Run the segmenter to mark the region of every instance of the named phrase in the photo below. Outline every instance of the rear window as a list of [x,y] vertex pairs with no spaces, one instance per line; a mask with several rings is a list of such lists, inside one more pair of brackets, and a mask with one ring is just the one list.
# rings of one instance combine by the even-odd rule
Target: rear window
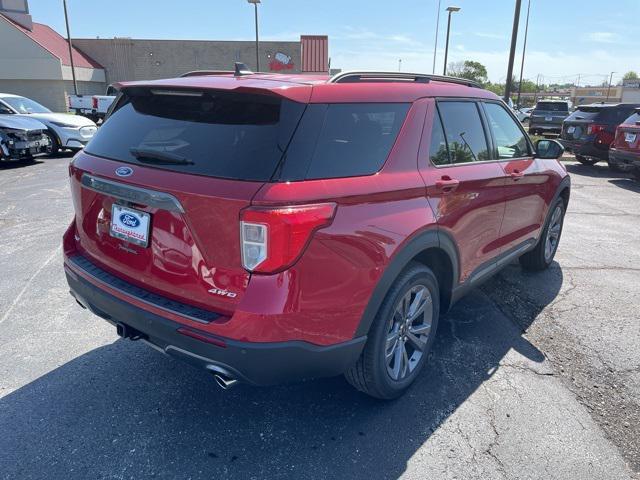
[[617,105],[619,106],[580,106],[567,120],[589,120],[602,123],[616,125],[621,123],[634,112],[636,106]]
[[91,154],[120,161],[188,173],[233,179],[263,181],[269,180],[281,159],[306,105],[273,96],[241,94],[217,91],[197,92],[170,92],[157,90],[153,93],[147,90],[128,97],[124,104],[114,111],[87,146],[86,151]]
[[640,125],[640,111],[636,111],[636,112],[627,118],[625,120],[623,123],[629,125]]
[[564,102],[538,102],[536,105],[535,110],[547,111],[568,112],[569,108],[568,107],[568,103]]
[[369,175],[378,171],[384,163],[394,143],[411,104],[301,104],[274,96],[241,94],[222,91],[190,92],[144,91],[129,95],[124,104],[115,110],[86,148],[88,153],[106,158],[158,168],[231,179],[260,181],[317,179]]

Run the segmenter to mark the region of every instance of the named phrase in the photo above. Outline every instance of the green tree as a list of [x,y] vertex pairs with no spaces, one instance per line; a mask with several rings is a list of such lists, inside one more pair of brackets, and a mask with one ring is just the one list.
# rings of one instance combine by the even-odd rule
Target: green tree
[[636,80],[640,79],[639,74],[634,71],[627,71],[623,76],[623,80]]
[[483,84],[487,83],[488,77],[487,70],[485,66],[479,62],[470,60],[466,60],[463,62],[453,62],[448,65],[447,72],[449,75],[475,81]]

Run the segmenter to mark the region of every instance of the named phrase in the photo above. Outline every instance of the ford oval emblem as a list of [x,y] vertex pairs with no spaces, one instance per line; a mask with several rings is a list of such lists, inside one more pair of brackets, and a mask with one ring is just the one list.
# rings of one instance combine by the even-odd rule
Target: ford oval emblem
[[122,213],[119,217],[119,219],[122,224],[132,228],[137,228],[140,224],[140,222],[135,216],[128,213]]
[[123,166],[119,167],[115,170],[116,175],[120,176],[121,177],[126,177],[130,176],[133,172],[133,169],[129,167]]

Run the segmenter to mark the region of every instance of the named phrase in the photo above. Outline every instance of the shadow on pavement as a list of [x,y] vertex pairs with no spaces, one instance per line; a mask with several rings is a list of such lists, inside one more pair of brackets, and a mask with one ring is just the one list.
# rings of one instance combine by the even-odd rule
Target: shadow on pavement
[[606,162],[601,162],[594,165],[584,165],[580,163],[570,164],[565,164],[567,171],[571,174],[578,174],[582,176],[600,178],[629,178],[630,174],[622,172],[615,172],[609,168]]
[[[219,391],[210,375],[172,360],[143,345],[120,340],[84,354],[0,399],[0,449],[3,458],[0,478],[180,478],[396,478],[404,472],[408,461],[431,435],[473,392],[499,368],[499,362],[511,348],[533,361],[542,362],[545,357],[520,335],[535,319],[540,310],[557,296],[563,281],[562,270],[556,267],[535,275],[523,273],[515,266],[461,300],[441,321],[430,364],[406,396],[390,403],[373,400],[352,389],[341,377],[268,388],[238,387],[229,391]],[[520,301],[519,329],[485,295],[518,296],[519,289],[529,289],[526,296],[536,293],[536,302]],[[514,287],[509,276],[523,274],[521,287]]]
[[609,183],[624,189],[629,190],[636,193],[640,193],[640,181],[629,178],[630,179],[617,179],[609,180]]
[[32,159],[32,160],[8,161],[0,161],[0,171],[5,170],[11,170],[15,169],[28,167],[43,163],[43,161],[39,160]]

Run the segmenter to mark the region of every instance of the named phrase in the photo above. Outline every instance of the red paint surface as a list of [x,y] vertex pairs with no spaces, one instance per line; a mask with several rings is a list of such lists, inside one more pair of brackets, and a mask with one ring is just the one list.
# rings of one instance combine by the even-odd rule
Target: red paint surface
[[[446,96],[498,98],[483,90],[434,82],[427,84],[313,84],[303,84],[294,76],[255,75],[248,79],[196,77],[149,83],[162,86],[262,90],[311,102],[346,101],[395,101],[414,102],[384,166],[377,174],[363,177],[283,183],[265,183],[224,180],[136,166],[133,175],[124,179],[114,176],[120,163],[78,153],[70,170],[76,217],[64,241],[65,257],[78,251],[114,275],[152,292],[222,313],[223,317],[205,326],[159,311],[175,321],[219,337],[254,342],[301,340],[324,346],[352,339],[373,292],[387,265],[409,239],[427,228],[439,228],[451,234],[460,253],[460,281],[464,281],[474,269],[525,238],[537,236],[547,209],[565,172],[557,161],[530,158],[436,168],[427,161],[434,99],[426,97]],[[240,211],[248,206],[280,206],[328,202],[337,204],[332,224],[315,231],[299,259],[289,268],[276,274],[250,274],[241,267],[239,229]],[[136,256],[119,249],[120,241],[108,235],[112,199],[81,187],[79,182],[83,171],[99,177],[170,193],[179,199],[187,213],[181,215],[140,205],[136,207],[153,215],[150,248],[129,247],[139,251]],[[109,293],[150,311],[154,309],[105,287]],[[233,299],[208,293],[212,287],[238,294]],[[450,192],[447,181],[458,181]]]

